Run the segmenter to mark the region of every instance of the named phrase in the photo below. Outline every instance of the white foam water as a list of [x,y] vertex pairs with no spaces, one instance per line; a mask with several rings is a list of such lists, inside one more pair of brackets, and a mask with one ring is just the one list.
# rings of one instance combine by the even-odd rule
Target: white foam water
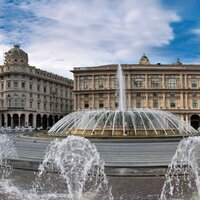
[[3,199],[16,200],[76,200],[113,200],[111,189],[108,184],[108,181],[104,172],[104,163],[96,149],[97,148],[86,139],[81,137],[73,136],[69,136],[65,139],[60,141],[57,139],[50,144],[48,148],[44,159],[42,163],[39,167],[39,173],[36,174],[36,179],[29,184],[33,186],[28,188],[22,187],[18,184],[16,185],[14,181],[10,179],[0,181],[0,195],[3,196]]
[[196,136],[197,137],[191,137],[184,139],[180,142],[178,146],[175,154],[172,160],[167,173],[166,176],[166,180],[163,187],[160,198],[160,200],[179,200],[199,200],[200,198],[200,137]]

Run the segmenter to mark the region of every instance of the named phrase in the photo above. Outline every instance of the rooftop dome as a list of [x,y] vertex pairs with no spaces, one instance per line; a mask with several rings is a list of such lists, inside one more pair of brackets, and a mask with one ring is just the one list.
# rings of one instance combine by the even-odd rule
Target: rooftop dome
[[143,64],[146,65],[150,64],[148,57],[144,54],[143,55],[140,59],[139,64]]
[[20,45],[14,45],[14,47],[7,52],[5,53],[4,60],[4,64],[9,65],[15,64],[26,65],[28,64],[28,54],[21,49],[20,50]]
[[182,63],[179,58],[178,58],[175,64],[178,65],[182,65]]

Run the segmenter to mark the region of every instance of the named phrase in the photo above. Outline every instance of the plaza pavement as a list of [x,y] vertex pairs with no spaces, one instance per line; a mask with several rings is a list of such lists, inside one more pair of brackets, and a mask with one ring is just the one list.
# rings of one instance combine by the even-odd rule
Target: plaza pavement
[[[178,144],[178,140],[153,140],[155,141],[147,140],[140,140],[128,139],[126,140],[92,140],[104,161],[106,167],[124,167],[128,168],[151,167],[166,167],[169,165],[172,158],[176,150]],[[46,151],[47,147],[50,142],[49,140],[33,138],[29,137],[22,137],[18,134],[8,134],[11,139],[13,140],[19,157],[18,159],[24,161],[36,162],[37,163],[42,161]]]

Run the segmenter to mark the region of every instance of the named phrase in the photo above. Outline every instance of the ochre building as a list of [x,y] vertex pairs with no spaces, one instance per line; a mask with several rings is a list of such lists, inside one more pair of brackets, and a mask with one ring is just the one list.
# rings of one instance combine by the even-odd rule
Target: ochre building
[[[123,74],[125,82],[126,100],[126,108],[130,109],[137,108],[144,108],[159,109],[171,112],[178,115],[187,122],[197,129],[200,125],[200,65],[184,65],[178,59],[176,63],[168,65],[159,63],[151,65],[147,56],[143,55],[138,64],[122,64]],[[105,65],[93,67],[75,67],[72,71],[74,74],[74,110],[91,109],[116,109],[118,106],[118,92],[117,94],[118,86],[117,73],[118,65],[115,64],[111,65]]]
[[73,110],[73,92],[72,94],[73,86],[73,81],[70,79],[42,70],[28,64],[28,54],[21,50],[19,45],[14,45],[14,47],[4,54],[4,65],[0,65],[0,126],[12,126],[10,127],[23,126],[21,127],[31,126],[34,128],[40,128],[45,129],[52,126],[56,122],[65,115],[69,113]]

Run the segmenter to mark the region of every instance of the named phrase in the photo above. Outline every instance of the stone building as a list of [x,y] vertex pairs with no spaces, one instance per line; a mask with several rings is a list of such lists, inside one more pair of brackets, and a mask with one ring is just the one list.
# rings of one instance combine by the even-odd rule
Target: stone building
[[72,111],[73,107],[72,103],[73,95],[72,91],[73,87],[73,81],[67,78],[62,77],[37,68],[28,64],[28,54],[21,50],[19,45],[14,45],[14,47],[4,54],[4,65],[0,65],[0,126],[9,126],[13,127],[20,126],[31,126],[34,128],[40,127],[44,129],[51,126],[61,118]]
[[[134,108],[146,108],[159,109],[171,112],[178,115],[197,129],[200,125],[200,65],[184,65],[178,59],[176,63],[168,65],[159,63],[151,65],[147,56],[143,55],[138,64],[123,64],[122,66],[125,83],[126,99],[126,107],[131,109]],[[116,109],[118,106],[117,90],[118,86],[116,75],[118,65],[115,64],[111,65],[106,65],[94,67],[77,67],[72,70],[74,74],[74,96],[75,94],[74,107],[76,110],[87,109],[97,109],[101,108],[110,109]]]

